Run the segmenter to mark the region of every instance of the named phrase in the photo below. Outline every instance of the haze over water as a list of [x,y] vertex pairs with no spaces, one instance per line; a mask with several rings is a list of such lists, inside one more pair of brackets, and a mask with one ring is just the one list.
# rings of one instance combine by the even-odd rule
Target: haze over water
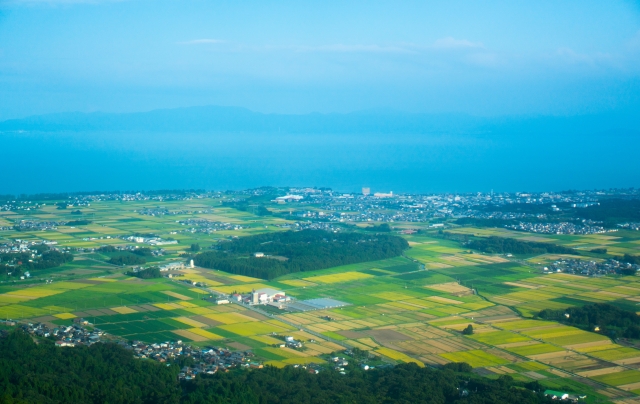
[[0,193],[27,193],[102,190],[126,190],[198,188],[222,190],[266,186],[324,186],[346,192],[358,191],[364,186],[380,191],[427,193],[431,192],[516,191],[582,189],[639,186],[640,165],[631,150],[639,144],[633,135],[546,136],[542,135],[521,137],[504,134],[430,134],[385,136],[364,134],[330,135],[262,133],[258,134],[144,133],[128,132],[95,132],[3,133],[3,145],[12,153],[3,153],[4,173]]

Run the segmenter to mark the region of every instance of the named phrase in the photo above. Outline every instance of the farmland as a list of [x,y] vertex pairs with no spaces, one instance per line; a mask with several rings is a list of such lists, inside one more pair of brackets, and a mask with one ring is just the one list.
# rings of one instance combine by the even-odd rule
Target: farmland
[[[108,264],[109,256],[97,250],[103,246],[149,246],[125,238],[137,234],[155,234],[159,239],[177,242],[151,248],[162,253],[148,259],[151,266],[183,262],[192,255],[191,246],[197,244],[201,251],[239,237],[288,230],[294,221],[278,216],[258,216],[223,204],[225,195],[203,199],[161,202],[163,209],[180,213],[154,216],[138,213],[152,205],[147,201],[99,201],[81,209],[83,218],[89,218],[90,224],[35,231],[0,230],[0,240],[47,241],[72,252],[75,260],[56,268],[44,269],[23,280],[3,278],[0,284],[0,317],[59,325],[70,324],[79,317],[112,335],[129,340],[159,342],[178,339],[199,346],[220,346],[235,350],[251,350],[261,362],[280,367],[290,364],[325,363],[328,354],[353,348],[369,352],[381,363],[417,363],[421,366],[438,366],[451,362],[466,362],[482,375],[493,377],[507,374],[519,381],[538,381],[549,388],[568,386],[593,398],[613,401],[634,399],[640,388],[640,350],[628,341],[613,341],[605,335],[534,317],[542,309],[561,309],[605,301],[622,309],[635,311],[640,298],[640,278],[633,276],[587,277],[561,273],[544,274],[538,265],[558,256],[546,253],[533,257],[509,257],[475,252],[455,240],[440,237],[436,231],[400,235],[411,245],[402,255],[311,271],[293,272],[267,280],[197,266],[170,271],[172,278],[142,279],[125,275],[128,269]],[[235,303],[219,305],[208,297],[216,294],[247,293],[260,288],[274,288],[297,300],[329,298],[345,302],[348,306],[301,312],[254,307]],[[605,235],[544,235],[544,241],[577,249],[599,245],[625,252],[640,247],[635,233],[620,232],[621,238]],[[68,221],[72,214],[51,204],[32,212],[0,211],[0,218],[8,223],[25,218]],[[524,238],[523,234],[504,229],[452,228],[454,234]],[[207,220],[233,224],[229,228],[207,233],[189,230],[182,223],[188,221]],[[279,348],[279,336],[290,335],[304,343],[304,349]],[[461,334],[470,323],[474,331],[472,335]]]

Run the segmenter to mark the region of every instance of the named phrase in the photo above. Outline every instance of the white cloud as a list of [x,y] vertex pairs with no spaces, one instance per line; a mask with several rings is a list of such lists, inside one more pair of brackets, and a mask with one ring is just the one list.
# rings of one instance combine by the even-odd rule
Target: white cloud
[[468,40],[462,39],[456,39],[452,37],[444,37],[446,38],[441,38],[435,41],[432,46],[433,48],[444,49],[469,48],[483,48],[484,46],[481,42],[473,42]]
[[196,39],[194,40],[185,41],[177,43],[187,45],[208,44],[214,44],[225,43],[226,41],[218,39]]

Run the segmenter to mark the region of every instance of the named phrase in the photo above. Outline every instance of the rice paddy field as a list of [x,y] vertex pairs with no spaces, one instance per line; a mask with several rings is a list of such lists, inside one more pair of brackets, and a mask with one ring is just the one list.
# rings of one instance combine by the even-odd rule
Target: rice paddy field
[[[61,267],[40,271],[29,281],[0,283],[0,317],[62,325],[81,317],[112,335],[126,339],[158,342],[177,339],[201,346],[223,346],[233,350],[250,350],[266,364],[282,367],[290,364],[323,363],[328,355],[351,348],[366,350],[388,363],[414,362],[422,366],[437,366],[452,362],[467,362],[480,374],[494,378],[506,374],[523,381],[538,381],[548,388],[566,389],[587,394],[590,401],[633,402],[640,392],[640,349],[615,342],[600,334],[533,318],[536,313],[545,308],[559,309],[603,301],[635,312],[640,301],[640,277],[591,278],[559,273],[543,274],[536,265],[558,257],[548,255],[515,260],[502,256],[471,253],[458,243],[426,234],[405,236],[412,246],[400,257],[309,272],[294,273],[269,281],[200,268],[179,270],[173,278],[143,280],[126,276],[123,269],[106,263],[107,257],[91,250],[104,245],[133,245],[119,236],[153,233],[165,239],[178,239],[178,244],[164,245],[165,255],[153,259],[159,263],[174,261],[194,242],[205,249],[223,239],[280,230],[286,219],[257,216],[220,205],[218,198],[193,201],[165,201],[160,206],[178,214],[152,216],[139,214],[140,209],[157,207],[159,202],[96,202],[80,210],[92,224],[44,231],[0,231],[0,239],[56,241],[59,246],[76,248],[74,261]],[[266,287],[280,290],[297,299],[331,298],[350,304],[344,307],[303,312],[260,310],[238,304],[217,305],[206,299],[213,293],[247,292]],[[554,235],[536,236],[499,229],[456,228],[459,234],[536,239],[581,249],[602,246],[620,253],[637,253],[640,237],[628,231],[609,235],[571,236]],[[21,220],[73,220],[70,211],[59,210],[52,204],[34,213],[0,212],[3,224]],[[189,219],[203,219],[237,225],[237,229],[204,233],[192,231],[179,222]],[[306,342],[303,350],[278,347],[282,334]],[[470,323],[474,328],[473,336],[461,334]],[[194,287],[193,282],[206,283],[207,288]]]

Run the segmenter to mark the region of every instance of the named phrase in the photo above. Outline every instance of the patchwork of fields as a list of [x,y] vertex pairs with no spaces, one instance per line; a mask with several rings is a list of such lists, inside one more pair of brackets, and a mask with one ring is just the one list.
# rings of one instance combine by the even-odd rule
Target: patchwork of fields
[[[589,278],[559,273],[544,275],[532,265],[555,257],[542,256],[523,261],[509,260],[505,257],[471,253],[455,242],[421,235],[406,236],[412,247],[401,257],[310,272],[295,273],[270,281],[199,268],[180,270],[174,278],[143,280],[126,276],[123,269],[105,263],[105,257],[90,251],[77,252],[74,262],[36,274],[41,278],[54,279],[49,285],[39,280],[17,284],[0,283],[0,317],[63,325],[81,316],[112,335],[128,339],[155,342],[178,339],[200,346],[223,346],[233,350],[251,350],[261,361],[276,366],[324,361],[324,355],[350,348],[366,350],[388,362],[439,365],[451,362],[467,362],[481,374],[493,377],[506,374],[523,381],[538,381],[548,388],[570,388],[601,400],[633,400],[640,391],[640,350],[617,343],[600,334],[533,318],[543,308],[557,309],[605,301],[635,312],[640,301],[640,278]],[[56,241],[61,246],[84,249],[129,244],[116,236],[149,233],[178,240],[178,244],[163,246],[167,253],[156,261],[174,260],[194,242],[205,248],[225,238],[279,230],[284,219],[256,216],[221,206],[218,200],[162,202],[170,210],[188,210],[192,213],[167,216],[142,216],[135,211],[152,204],[138,201],[125,204],[109,202],[94,203],[82,212],[93,221],[90,225],[29,232],[0,231],[0,238]],[[228,294],[266,287],[282,290],[296,299],[332,298],[351,304],[345,307],[305,312],[258,311],[238,304],[216,305],[205,299],[214,291]],[[637,254],[637,249],[627,233],[620,232],[621,237],[544,235],[537,240],[581,248],[604,246],[612,250]],[[224,230],[209,234],[186,231],[179,221],[186,218],[206,219],[243,225],[241,230]],[[498,229],[458,228],[459,233],[533,238],[529,235]],[[70,213],[48,206],[31,220],[68,219]],[[306,343],[303,350],[276,347],[282,341],[275,336],[290,335]],[[0,218],[8,222],[25,214],[0,211]],[[461,333],[470,323],[474,328],[473,336]],[[195,282],[206,283],[208,290],[192,286]],[[196,213],[206,208],[214,213]]]

